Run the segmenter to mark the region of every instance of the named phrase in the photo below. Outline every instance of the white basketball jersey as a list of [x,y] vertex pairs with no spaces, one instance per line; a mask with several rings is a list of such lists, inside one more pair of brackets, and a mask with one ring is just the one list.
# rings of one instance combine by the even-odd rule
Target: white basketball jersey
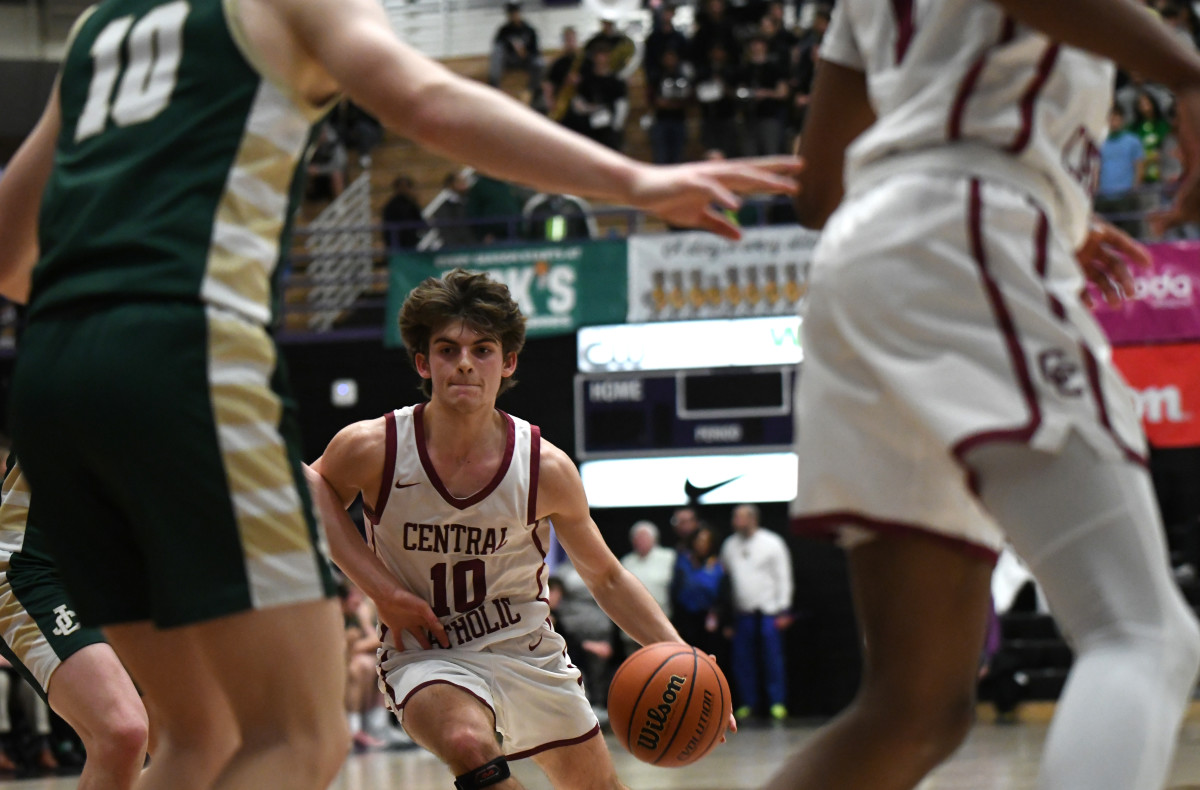
[[[901,154],[935,154],[948,168],[987,176],[1001,169],[1024,183],[1038,180],[1049,205],[1045,207],[1076,247],[1084,239],[1098,167],[1098,148],[1107,133],[1107,111],[1111,105],[1114,70],[1111,62],[1053,41],[1007,16],[999,6],[985,0],[843,0],[837,4],[820,53],[822,58],[865,73],[877,122],[847,149],[846,191],[873,165]],[[936,167],[936,162],[922,160],[917,169]],[[989,155],[1001,153],[1008,162]]]
[[[423,403],[385,415],[387,433],[385,471],[376,505],[378,512],[367,510],[369,546],[406,588],[425,598],[444,625],[452,648],[478,650],[494,642],[530,633],[544,626],[550,614],[544,587],[548,573],[545,562],[550,526],[547,520],[536,521],[536,498],[540,452],[540,429],[500,411],[508,426],[507,446],[496,474],[484,488],[465,499],[452,496],[437,475],[427,451],[422,419]],[[406,648],[418,646],[410,634],[404,634]],[[394,634],[384,633],[384,644],[394,645]]]

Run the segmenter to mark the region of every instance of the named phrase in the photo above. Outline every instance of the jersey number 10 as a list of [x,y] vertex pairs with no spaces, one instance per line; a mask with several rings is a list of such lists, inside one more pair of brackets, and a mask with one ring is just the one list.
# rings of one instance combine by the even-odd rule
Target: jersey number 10
[[[453,566],[450,574],[452,578],[454,598],[454,612],[463,613],[471,610],[482,604],[486,596],[485,561],[476,558],[457,562]],[[451,611],[448,605],[447,563],[437,563],[430,568],[432,588],[432,609],[439,618],[449,616]],[[470,592],[468,592],[468,576],[470,580]]]
[[[178,69],[182,58],[182,30],[190,9],[187,0],[178,0],[155,8],[134,23],[134,16],[120,17],[109,22],[96,38],[90,51],[93,61],[93,72],[86,101],[75,130],[75,141],[79,142],[104,131],[110,117],[117,126],[124,127],[148,121],[163,111],[169,103],[176,83]],[[121,49],[128,40],[126,64],[122,76]]]

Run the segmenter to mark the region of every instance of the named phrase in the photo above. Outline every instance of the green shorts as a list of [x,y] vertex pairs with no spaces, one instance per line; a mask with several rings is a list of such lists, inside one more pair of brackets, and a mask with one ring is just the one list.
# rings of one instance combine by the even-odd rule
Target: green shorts
[[216,309],[184,302],[140,302],[83,311],[36,316],[24,333],[13,378],[10,411],[15,447],[38,501],[38,521],[81,619],[91,627],[147,620],[161,627],[185,625],[244,611],[332,597],[334,589],[324,546],[301,467],[295,405],[287,391],[281,359],[270,335],[260,326]]
[[105,641],[100,631],[82,625],[52,561],[46,553],[45,537],[30,519],[31,506],[30,489],[19,467],[13,467],[6,477],[0,499],[0,652],[33,687],[46,697],[53,674],[60,664],[84,647]]

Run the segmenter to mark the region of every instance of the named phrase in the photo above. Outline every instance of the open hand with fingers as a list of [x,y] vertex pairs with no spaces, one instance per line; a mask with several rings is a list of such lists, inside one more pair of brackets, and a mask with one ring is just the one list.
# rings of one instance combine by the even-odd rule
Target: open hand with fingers
[[[1131,265],[1141,268],[1148,267],[1152,261],[1146,248],[1123,231],[1104,221],[1094,217],[1086,239],[1076,253],[1076,257],[1087,279],[1098,287],[1105,302],[1111,306],[1118,306],[1124,298],[1132,296],[1134,287]],[[1082,300],[1090,307],[1092,303],[1090,294],[1085,289]]]
[[766,194],[794,194],[798,188],[796,176],[803,168],[803,161],[790,155],[700,162],[664,167],[644,167],[635,180],[629,200],[631,205],[654,214],[675,226],[706,230],[731,239],[741,238],[738,226],[723,212],[736,209],[742,204],[739,195],[759,193]]

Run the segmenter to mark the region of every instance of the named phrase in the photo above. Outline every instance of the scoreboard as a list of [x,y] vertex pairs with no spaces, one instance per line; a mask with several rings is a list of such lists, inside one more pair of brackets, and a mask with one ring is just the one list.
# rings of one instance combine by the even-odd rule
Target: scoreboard
[[792,397],[796,373],[795,366],[781,366],[592,374],[577,374],[575,381],[577,459],[661,456],[780,450],[790,448],[793,436]]
[[585,328],[578,331],[578,373],[575,379],[576,455],[577,459],[618,458],[787,450],[792,444],[792,396],[800,360],[799,317],[777,317],[633,324]]

